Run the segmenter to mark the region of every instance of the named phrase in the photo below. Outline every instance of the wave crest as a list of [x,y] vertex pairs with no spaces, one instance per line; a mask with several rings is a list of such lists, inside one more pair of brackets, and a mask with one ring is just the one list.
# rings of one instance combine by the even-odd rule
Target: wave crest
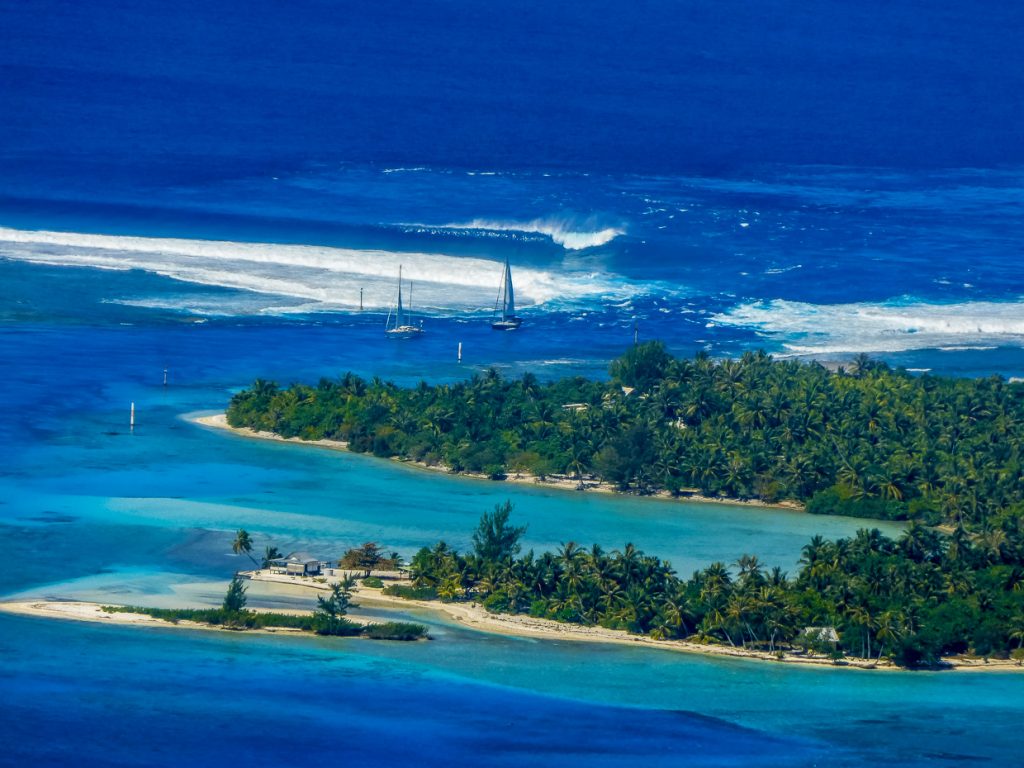
[[[403,276],[414,283],[414,298],[417,311],[459,311],[488,309],[493,305],[503,266],[497,261],[440,254],[362,250],[308,245],[288,245],[17,230],[0,227],[0,256],[50,265],[123,270],[138,269],[187,282],[302,300],[302,306],[326,311],[355,309],[360,305],[360,288],[364,308],[385,309],[394,302],[399,265],[403,266]],[[582,271],[566,272],[523,267],[515,270],[517,297],[522,307],[549,304],[558,307],[578,306],[596,299],[622,300],[653,290],[653,286],[633,283],[612,274]]]
[[544,235],[567,250],[579,250],[604,245],[626,232],[621,227],[601,227],[579,224],[569,219],[547,218],[540,218],[525,222],[507,221],[479,218],[465,223],[452,223],[441,225],[435,228],[442,230],[472,230],[492,232],[512,232]]
[[743,304],[712,316],[711,321],[718,324],[749,329],[776,341],[792,354],[826,354],[872,352],[899,352],[924,349],[990,348],[994,346],[1024,346],[1024,301],[990,302],[928,303],[909,296],[885,302],[824,305],[778,300]]

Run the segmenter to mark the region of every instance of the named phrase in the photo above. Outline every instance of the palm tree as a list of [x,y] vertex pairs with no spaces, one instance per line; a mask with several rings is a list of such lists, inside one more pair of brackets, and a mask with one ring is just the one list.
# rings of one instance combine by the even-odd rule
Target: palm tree
[[1016,613],[1012,619],[1012,628],[1009,634],[1009,639],[1018,641],[1018,649],[1024,648],[1024,613]]
[[238,529],[234,540],[232,543],[232,550],[235,555],[246,554],[254,564],[258,566],[259,564],[251,554],[253,547],[251,536],[245,529]]
[[761,564],[756,556],[747,554],[742,554],[735,564],[739,571],[739,581],[745,587],[752,583],[755,586],[759,585],[763,580],[761,569]]
[[608,579],[610,580],[601,581],[598,588],[601,594],[598,603],[603,606],[605,615],[611,615],[614,609],[622,600],[625,594],[620,584],[616,580]]
[[637,577],[641,554],[637,548],[631,543],[627,543],[622,551],[615,553],[618,567],[623,581],[627,586],[633,584]]
[[257,398],[270,398],[278,392],[278,387],[276,383],[257,378],[254,382],[251,391]]
[[989,562],[996,564],[1001,563],[1007,542],[1006,532],[1000,528],[989,528],[974,536],[974,541],[980,546],[976,547],[985,555]]
[[665,599],[662,603],[659,610],[659,615],[663,617],[665,625],[671,628],[673,634],[680,633],[684,636],[690,634],[687,619],[687,611],[685,607],[684,596],[681,594]]
[[629,588],[623,596],[620,602],[620,607],[617,613],[617,617],[628,625],[631,631],[643,633],[646,629],[650,618],[651,598],[638,584]]
[[862,640],[863,644],[862,649],[862,658],[871,658],[871,641],[876,623],[874,618],[866,606],[862,605],[851,606],[848,614],[850,618],[854,623],[862,628],[863,633]]
[[879,641],[878,656],[880,660],[884,648],[887,644],[890,645],[902,636],[904,623],[902,615],[892,610],[881,613],[878,618],[877,629],[877,636]]
[[272,560],[282,557],[282,553],[274,546],[269,545],[265,547],[261,568],[267,568]]

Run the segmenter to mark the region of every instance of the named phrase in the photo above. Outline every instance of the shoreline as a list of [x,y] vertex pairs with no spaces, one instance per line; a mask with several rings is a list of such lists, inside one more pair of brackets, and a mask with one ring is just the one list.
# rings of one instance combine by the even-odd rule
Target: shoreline
[[[784,650],[781,658],[774,652],[681,640],[657,640],[647,636],[630,634],[626,631],[562,622],[520,614],[502,614],[489,612],[478,603],[446,603],[439,601],[414,600],[383,594],[382,589],[367,587],[359,583],[354,590],[354,596],[361,604],[422,609],[439,614],[468,629],[491,634],[535,639],[648,647],[666,651],[710,657],[764,661],[798,666],[881,671],[985,671],[1024,672],[1024,667],[1011,660],[958,657],[948,657],[942,660],[947,666],[938,669],[910,670],[895,665],[885,659],[877,661],[848,658],[837,663],[823,656],[808,656],[801,652]],[[326,591],[330,589],[330,579],[321,584],[307,577],[293,577],[258,571],[242,572],[252,581],[289,584],[302,588]]]
[[[234,634],[287,635],[314,637],[321,637],[312,631],[293,627],[233,628],[183,619],[176,621],[158,618],[142,613],[110,613],[103,610],[104,605],[121,608],[126,607],[115,603],[97,603],[85,601],[41,598],[0,601],[0,613],[41,618],[104,624],[225,632]],[[309,610],[250,608],[253,613],[273,613],[299,616],[307,615]],[[346,616],[350,620],[361,624],[379,623],[373,618],[353,613]],[[341,639],[368,639],[357,636],[350,636]]]
[[[478,603],[455,602],[447,603],[436,600],[413,600],[384,594],[382,590],[358,583],[352,593],[361,604],[402,608],[416,608],[439,614],[467,628],[486,633],[516,637],[650,647],[662,650],[724,658],[737,658],[836,669],[855,669],[881,671],[915,671],[899,667],[884,659],[877,661],[848,658],[837,664],[823,656],[808,656],[801,652],[785,650],[782,659],[772,652],[725,645],[707,644],[686,640],[657,640],[648,636],[630,634],[626,631],[557,621],[520,614],[490,613]],[[1009,659],[989,659],[947,656],[943,661],[949,666],[940,669],[919,671],[1024,671],[1024,667]],[[318,582],[309,577],[296,577],[257,570],[241,572],[248,580],[269,583],[290,584],[298,588],[328,591],[334,578]],[[396,572],[386,572],[384,579]],[[394,583],[409,583],[395,579]]]
[[[731,646],[698,643],[686,640],[656,640],[647,636],[629,634],[625,631],[566,623],[520,614],[490,614],[478,603],[444,603],[437,601],[412,600],[383,594],[382,590],[359,585],[354,590],[354,598],[367,606],[425,610],[441,616],[461,627],[486,634],[550,641],[562,641],[648,648],[709,658],[767,662],[798,667],[870,671],[911,671],[1024,672],[1024,668],[1013,660],[947,657],[941,669],[910,670],[899,667],[886,660],[845,659],[837,663],[823,656],[810,656],[788,650],[777,653]],[[294,628],[272,628],[239,630],[187,621],[172,622],[141,614],[104,612],[100,603],[38,599],[0,602],[0,612],[29,617],[118,625],[228,632],[235,634],[282,634],[317,637],[313,633]],[[252,581],[289,584],[304,589],[327,591],[329,584],[257,572],[247,572]],[[349,614],[351,620],[373,621],[355,614]]]
[[[445,467],[394,457],[388,460],[420,470],[444,474],[450,476],[492,482],[505,482],[539,488],[576,492],[592,492],[640,498],[650,498],[678,502],[689,502],[797,512],[804,512],[804,505],[794,501],[771,503],[753,499],[747,500],[710,497],[698,494],[674,497],[667,491],[662,490],[645,497],[618,490],[611,485],[602,481],[584,481],[584,488],[579,488],[579,481],[569,478],[550,479],[522,473],[510,474],[503,480],[495,481],[482,474],[454,472]],[[255,430],[245,427],[233,427],[228,424],[225,412],[207,416],[185,417],[189,421],[202,426],[228,432],[245,438],[275,442],[297,444],[353,453],[346,442],[328,439],[308,440],[297,437],[286,438],[275,433]]]

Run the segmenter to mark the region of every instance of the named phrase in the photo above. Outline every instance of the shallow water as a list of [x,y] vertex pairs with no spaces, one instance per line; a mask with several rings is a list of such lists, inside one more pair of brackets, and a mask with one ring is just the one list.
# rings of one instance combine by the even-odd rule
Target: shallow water
[[[1010,3],[749,3],[535,6],[463,3],[429,6],[233,3],[16,3],[0,1],[0,286],[0,540],[6,552],[0,592],[169,605],[217,603],[227,578],[248,561],[229,553],[233,530],[244,525],[264,544],[336,557],[344,547],[372,539],[407,554],[442,537],[462,548],[480,512],[511,497],[531,548],[597,542],[612,550],[630,541],[688,571],[749,552],[792,571],[810,535],[845,536],[864,523],[792,513],[581,494],[443,477],[371,458],[247,441],[189,424],[182,414],[218,411],[252,378],[311,382],[349,370],[407,383],[456,380],[491,366],[506,374],[601,376],[634,336],[664,339],[674,353],[732,355],[754,348],[842,361],[864,351],[910,369],[964,375],[1024,376],[1020,240],[1023,199],[1021,9]],[[0,615],[0,765],[162,765],[357,759],[498,765],[965,765],[1020,762],[1014,735],[1024,699],[1019,677],[1005,674],[865,673],[697,658],[642,649],[549,643],[472,633],[425,615],[436,641],[412,646],[78,625]],[[415,309],[427,332],[417,344],[384,344],[381,333],[399,263],[415,283]],[[517,334],[493,334],[487,326],[504,257],[511,258],[525,327]],[[263,605],[309,605],[310,598],[253,587]],[[134,435],[127,429],[129,403],[138,406]]]
[[[635,649],[504,638],[463,629],[422,614],[435,641],[411,645],[205,634],[99,626],[0,616],[0,679],[13,709],[0,727],[3,743],[17,745],[0,761],[17,766],[32,754],[44,763],[107,764],[110,750],[125,764],[207,763],[235,756],[284,756],[298,742],[320,749],[342,738],[352,755],[373,755],[398,727],[409,735],[391,751],[429,764],[486,757],[488,764],[613,763],[634,755],[652,764],[739,765],[759,756],[775,765],[865,765],[896,755],[903,764],[1009,759],[1016,748],[1009,723],[1024,701],[1017,676],[1002,674],[926,674],[812,670]],[[0,484],[0,535],[21,561],[46,563],[44,567],[0,571],[0,593],[154,605],[217,604],[231,573],[249,562],[229,552],[234,529],[245,525],[257,542],[337,556],[347,546],[372,539],[407,554],[442,537],[462,548],[480,512],[510,497],[528,528],[527,545],[541,550],[571,539],[616,548],[628,541],[670,559],[682,574],[716,559],[730,563],[746,551],[792,571],[802,545],[815,533],[847,536],[866,522],[791,512],[577,493],[449,477],[370,457],[244,439],[186,421],[184,415],[224,405],[233,387],[245,381],[260,354],[246,339],[263,338],[287,356],[269,357],[278,368],[313,369],[324,338],[302,326],[276,326],[257,336],[251,328],[154,326],[137,314],[132,325],[35,324],[10,327],[0,338],[0,350],[13,363]],[[310,607],[311,597],[253,585],[253,604]],[[261,737],[243,747],[222,745],[216,736],[243,718]],[[156,349],[179,355],[166,390]],[[126,429],[124,402],[136,400],[138,421],[134,435]],[[965,741],[967,722],[986,738]],[[378,361],[402,379],[402,365]],[[974,701],[969,721],[960,703]]]

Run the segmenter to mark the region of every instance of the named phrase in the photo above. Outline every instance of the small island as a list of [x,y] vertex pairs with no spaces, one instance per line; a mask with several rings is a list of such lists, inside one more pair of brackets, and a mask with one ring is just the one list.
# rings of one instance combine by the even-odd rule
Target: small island
[[937,668],[999,658],[1016,666],[1024,660],[1024,387],[995,377],[975,380],[912,375],[860,357],[848,371],[749,353],[737,361],[678,360],[655,342],[636,345],[611,365],[609,382],[573,378],[542,384],[531,374],[506,382],[494,370],[460,384],[403,388],[354,376],[281,390],[263,381],[233,397],[225,419],[233,429],[281,440],[322,442],[334,447],[504,480],[510,472],[567,476],[581,489],[598,482],[628,493],[702,494],[706,498],[806,504],[807,512],[911,521],[898,541],[871,529],[834,542],[817,537],[806,545],[795,579],[777,569],[767,571],[753,553],[732,564],[715,563],[683,580],[668,563],[627,546],[612,553],[567,542],[558,553],[517,555],[520,530],[508,523],[510,507],[485,517],[475,538],[497,537],[506,543],[461,555],[442,542],[418,552],[410,564],[411,583],[383,590],[389,596],[477,603],[488,611],[636,635],[658,642],[683,642],[785,658],[795,650],[843,663]]
[[658,341],[636,345],[611,364],[607,382],[574,377],[543,383],[529,372],[516,380],[504,380],[494,368],[461,383],[403,388],[376,378],[369,382],[353,374],[282,389],[262,379],[232,398],[225,416],[230,427],[287,440],[305,441],[500,480],[516,475],[565,478],[581,491],[596,485],[642,495],[657,493],[706,499],[803,505],[811,513],[993,528],[1024,513],[1024,385],[993,377],[975,380],[913,375],[860,356],[848,370],[774,358],[762,352],[744,354],[740,359],[716,361],[701,353],[689,360],[673,358]]
[[[245,529],[237,531],[232,549],[253,559],[255,568],[235,575],[220,608],[151,608],[62,601],[25,600],[0,604],[0,611],[55,618],[228,631],[276,632],[405,641],[428,639],[426,626],[402,621],[362,624],[347,615],[356,595],[363,603],[433,611],[477,631],[550,640],[626,644],[686,653],[854,669],[925,669],[1024,670],[1023,592],[1013,589],[1015,570],[996,564],[976,539],[959,539],[915,523],[896,541],[870,529],[834,542],[815,538],[804,548],[797,577],[763,566],[754,555],[744,555],[730,566],[718,561],[682,579],[667,562],[628,545],[610,552],[595,544],[587,549],[570,540],[555,552],[520,554],[524,527],[511,524],[512,505],[508,502],[483,515],[473,535],[473,550],[462,554],[442,541],[419,550],[409,562],[371,542],[346,551],[332,568],[300,552],[286,557],[268,544],[261,562],[252,556],[253,538]],[[319,592],[313,613],[247,610],[245,579],[293,586]]]
[[159,608],[117,605],[103,605],[78,601],[60,601],[25,600],[0,603],[0,610],[11,613],[86,621],[99,621],[137,626],[170,626],[188,629],[210,629],[240,632],[286,632],[341,637],[359,637],[378,640],[416,641],[429,638],[426,626],[408,622],[359,623],[347,617],[348,611],[357,605],[352,599],[355,583],[354,577],[346,576],[330,585],[328,597],[318,596],[316,609],[311,612],[281,612],[247,609],[246,584],[237,573],[229,583],[221,608]]

